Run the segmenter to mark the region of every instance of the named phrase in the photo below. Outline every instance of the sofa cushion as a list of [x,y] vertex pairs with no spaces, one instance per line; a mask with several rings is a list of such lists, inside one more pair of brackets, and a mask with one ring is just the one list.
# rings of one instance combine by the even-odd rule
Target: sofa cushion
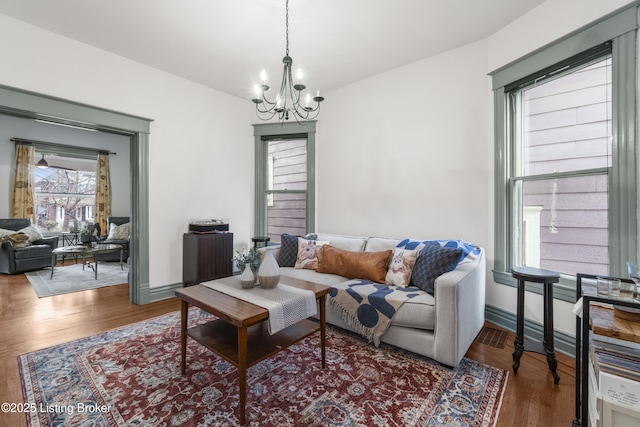
[[296,261],[294,267],[297,269],[307,269],[316,270],[318,266],[318,255],[322,246],[329,243],[328,241],[310,240],[300,237],[298,240],[298,249]]
[[354,278],[371,280],[380,283],[385,283],[387,267],[392,251],[390,250],[378,252],[366,252],[350,251],[337,248],[331,245],[325,245],[321,247],[320,261],[317,270],[318,273],[331,273],[346,277],[350,279]]
[[415,263],[411,279],[411,284],[419,288],[432,295],[434,295],[435,280],[443,274],[456,268],[463,251],[459,248],[454,248],[444,247],[437,243],[428,243],[421,250]]
[[31,245],[27,246],[14,248],[14,254],[16,260],[32,258],[47,257],[52,258],[52,250],[51,246],[47,245]]
[[345,236],[339,235],[325,234],[317,233],[317,240],[329,241],[333,247],[345,250],[352,251],[363,251],[366,243],[367,239],[363,237]]
[[377,252],[387,250],[394,250],[401,241],[402,240],[396,239],[383,238],[375,237],[369,237],[366,242],[366,246],[364,250],[367,252]]
[[386,276],[386,283],[401,287],[405,287],[409,285],[412,273],[419,251],[417,250],[406,250],[403,248],[395,248]]
[[391,325],[418,329],[431,330],[435,329],[435,298],[431,295],[420,290],[422,294],[411,299],[403,304],[393,317]]

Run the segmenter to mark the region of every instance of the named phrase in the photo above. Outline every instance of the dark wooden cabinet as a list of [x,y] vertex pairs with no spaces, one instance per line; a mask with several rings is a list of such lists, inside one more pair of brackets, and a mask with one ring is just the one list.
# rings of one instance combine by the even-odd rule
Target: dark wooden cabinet
[[187,233],[183,235],[183,281],[185,286],[191,286],[202,282],[230,276],[232,275],[233,241],[233,233],[207,233],[203,234],[191,233]]

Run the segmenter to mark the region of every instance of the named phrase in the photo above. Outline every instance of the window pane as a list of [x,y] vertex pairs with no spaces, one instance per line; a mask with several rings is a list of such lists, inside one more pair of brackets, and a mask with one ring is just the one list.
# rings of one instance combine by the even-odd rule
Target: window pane
[[307,141],[298,139],[296,140],[282,140],[268,141],[268,189],[275,190],[307,190],[307,172],[306,168],[307,162],[306,147]]
[[306,201],[307,179],[307,139],[291,139],[289,140],[274,140],[268,141],[267,167],[267,189],[275,192],[267,191],[266,195],[267,217],[267,232],[272,242],[279,242],[281,233],[300,235],[306,234]]
[[584,68],[575,70],[568,74],[523,90],[523,115],[522,125],[524,142],[522,174],[525,176],[606,167],[611,166],[611,123],[612,115],[611,92],[611,59],[608,58]]
[[521,243],[520,264],[547,269],[574,276],[578,272],[604,275],[608,274],[608,178],[607,174],[522,182],[522,221],[518,237]]
[[267,220],[268,234],[272,242],[280,242],[280,238],[281,234],[286,233],[296,235],[302,235],[306,234],[306,197],[305,193],[275,193],[271,195],[273,198],[273,205],[268,205],[267,210]]
[[36,168],[35,173],[36,224],[42,231],[65,232],[83,228],[94,221],[94,214],[96,179],[96,159],[78,159],[52,155],[49,160],[50,166],[44,169]]

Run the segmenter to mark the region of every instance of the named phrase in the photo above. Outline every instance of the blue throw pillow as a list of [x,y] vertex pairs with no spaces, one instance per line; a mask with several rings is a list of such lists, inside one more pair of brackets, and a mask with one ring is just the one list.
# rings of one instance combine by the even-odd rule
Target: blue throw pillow
[[472,243],[469,243],[462,240],[422,240],[422,241],[408,238],[402,241],[396,246],[399,248],[403,248],[406,250],[422,249],[426,244],[432,243],[436,243],[443,247],[450,248],[456,248],[461,249],[460,263],[466,260],[471,261],[477,257],[480,253],[480,249]]
[[[281,235],[281,245],[279,255],[277,260],[280,267],[294,267],[296,262],[298,251],[298,236],[285,233]],[[309,239],[311,238],[315,239],[314,235],[304,236]]]
[[437,243],[432,242],[426,244],[420,252],[414,265],[411,277],[411,284],[419,288],[432,295],[434,295],[435,280],[441,275],[452,270],[457,266],[463,252],[462,248],[454,248],[444,247]]

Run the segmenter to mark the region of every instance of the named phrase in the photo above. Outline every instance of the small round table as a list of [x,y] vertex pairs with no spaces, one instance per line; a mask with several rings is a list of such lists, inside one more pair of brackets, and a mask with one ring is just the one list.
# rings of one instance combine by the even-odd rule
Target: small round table
[[265,247],[267,246],[269,241],[270,241],[270,237],[266,236],[255,236],[257,237],[252,237],[252,242],[254,243],[254,247],[257,248]]
[[[516,336],[514,345],[515,349],[513,356],[513,369],[516,374],[520,364],[520,359],[524,351],[532,351],[546,355],[547,361],[553,377],[555,385],[559,383],[560,378],[557,373],[557,360],[554,349],[553,304],[553,283],[557,283],[560,278],[559,273],[547,270],[530,267],[522,266],[520,267],[512,267],[511,272],[513,277],[518,280],[517,293],[517,317]],[[524,331],[524,306],[525,284],[527,282],[543,283],[543,294],[544,306],[543,323],[544,338],[542,343],[527,340],[527,348],[525,348]]]

